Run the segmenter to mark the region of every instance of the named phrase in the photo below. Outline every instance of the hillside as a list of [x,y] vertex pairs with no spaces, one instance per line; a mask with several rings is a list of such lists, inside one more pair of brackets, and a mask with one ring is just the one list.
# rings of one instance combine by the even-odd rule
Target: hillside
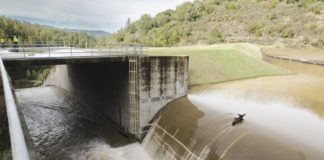
[[77,31],[69,31],[62,29],[54,28],[54,27],[35,24],[29,23],[27,22],[10,19],[3,16],[0,16],[0,38],[4,38],[6,42],[10,42],[13,38],[13,36],[17,36],[20,40],[28,43],[48,41],[62,41],[71,42],[77,45],[84,45],[86,41],[93,40],[95,40],[95,36],[89,35],[85,32]]
[[251,42],[263,44],[272,44],[301,47],[307,46],[324,47],[324,0],[196,0],[193,2],[187,2],[180,5],[174,10],[167,10],[158,14],[154,18],[147,14],[143,15],[139,20],[128,25],[112,37],[115,41],[131,43],[140,43],[152,46],[177,46],[199,44],[209,44],[231,42]]

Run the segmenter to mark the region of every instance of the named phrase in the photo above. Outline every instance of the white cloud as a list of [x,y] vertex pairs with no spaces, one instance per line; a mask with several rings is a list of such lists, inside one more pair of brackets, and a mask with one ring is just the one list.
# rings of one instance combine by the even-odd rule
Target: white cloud
[[92,29],[98,29],[113,32],[117,31],[120,27],[124,25],[129,16],[132,20],[137,20],[142,14],[147,13],[154,15],[159,12],[170,8],[174,9],[178,5],[188,0],[111,0],[1,0],[0,7],[0,15],[19,17],[31,18],[36,22],[41,23],[43,22],[47,25],[53,25],[58,27],[69,28]]

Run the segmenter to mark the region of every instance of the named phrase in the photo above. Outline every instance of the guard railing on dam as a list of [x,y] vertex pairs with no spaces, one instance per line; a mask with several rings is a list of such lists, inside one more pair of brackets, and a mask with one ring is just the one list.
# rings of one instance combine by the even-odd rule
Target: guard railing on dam
[[24,57],[60,57],[65,56],[63,57],[70,56],[89,56],[112,55],[141,55],[143,52],[143,46],[138,44],[107,43],[104,45],[98,45],[94,43],[90,42],[81,43],[74,43],[60,42],[54,41],[56,42],[38,42],[30,43],[24,42],[17,44],[9,43],[11,44],[0,44],[0,53],[10,56],[13,53],[15,53],[15,56]]
[[15,100],[12,93],[11,87],[7,73],[1,58],[0,59],[0,68],[3,86],[4,95],[5,101],[5,105],[6,107],[9,126],[10,139],[12,152],[12,156],[14,160],[29,160],[29,155],[27,147],[19,117],[16,104],[15,105]]

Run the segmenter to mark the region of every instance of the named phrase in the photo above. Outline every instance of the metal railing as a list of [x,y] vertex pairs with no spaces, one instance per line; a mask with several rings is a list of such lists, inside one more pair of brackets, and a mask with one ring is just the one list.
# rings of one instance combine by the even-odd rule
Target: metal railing
[[17,44],[0,44],[0,48],[1,48],[3,48],[1,53],[1,49],[0,49],[0,53],[4,54],[4,50],[9,55],[14,52],[16,56],[19,55],[25,57],[58,57],[65,56],[63,57],[70,56],[89,56],[112,55],[141,55],[143,52],[143,46],[138,44],[130,44],[110,43],[106,43],[105,46],[96,46],[96,44],[92,42],[87,42],[80,44],[81,43],[76,44],[64,42],[43,42],[31,43],[24,42]]
[[0,70],[2,79],[4,94],[5,101],[6,107],[9,126],[10,140],[11,144],[12,154],[13,160],[28,160],[30,159],[26,143],[24,136],[23,131],[18,114],[17,108],[15,102],[12,92],[7,73],[1,58],[0,59]]
[[[198,155],[192,151],[184,144],[176,138],[176,136],[179,131],[179,129],[178,129],[172,134],[167,131],[167,127],[163,127],[159,125],[159,120],[160,122],[161,117],[160,117],[154,121],[150,126],[151,126],[143,142],[144,146],[147,146],[149,142],[150,143],[154,143],[160,147],[166,154],[168,157],[168,159],[175,160],[201,160],[206,159],[203,157],[205,150],[206,152],[205,147]],[[179,153],[180,149],[183,153]],[[166,142],[165,139],[169,139]]]

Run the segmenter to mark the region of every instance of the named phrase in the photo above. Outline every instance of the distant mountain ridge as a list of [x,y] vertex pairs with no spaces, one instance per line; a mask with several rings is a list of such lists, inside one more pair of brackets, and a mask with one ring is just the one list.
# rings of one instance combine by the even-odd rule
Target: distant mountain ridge
[[61,30],[69,32],[83,32],[87,33],[87,35],[96,37],[97,38],[106,37],[104,36],[110,37],[112,34],[108,32],[100,30],[93,30],[85,29],[63,28],[57,27],[50,25],[49,26],[50,21],[46,20],[29,17],[23,16],[10,16],[6,18],[8,18],[14,20],[16,20],[21,22],[25,22],[32,25],[36,25],[47,28],[52,29]]
[[113,35],[112,34],[108,32],[100,30],[90,30],[74,29],[68,29],[64,28],[63,30],[69,32],[83,32],[90,36],[93,36],[97,38],[105,37],[109,37]]
[[57,41],[65,41],[70,42],[76,45],[81,47],[85,45],[87,41],[96,41],[96,38],[88,33],[84,31],[65,31],[65,30],[50,26],[48,26],[32,23],[26,21],[22,21],[5,17],[4,16],[0,16],[0,38],[4,39],[5,41],[10,43],[15,35],[19,40],[21,42],[29,42],[34,43],[32,42]]

